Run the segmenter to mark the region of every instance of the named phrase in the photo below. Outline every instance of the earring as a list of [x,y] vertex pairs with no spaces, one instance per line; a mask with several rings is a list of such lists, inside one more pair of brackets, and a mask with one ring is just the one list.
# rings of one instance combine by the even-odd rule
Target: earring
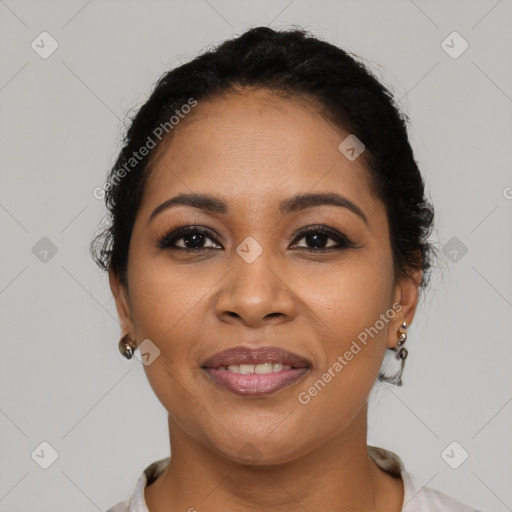
[[128,359],[132,358],[135,350],[137,347],[136,341],[129,336],[129,334],[125,334],[119,342],[118,347],[121,354]]
[[407,331],[406,333],[407,325],[405,321],[404,321],[397,331],[398,336],[397,345],[394,349],[397,353],[397,359],[401,360],[401,365],[400,370],[395,380],[396,385],[402,386],[402,376],[406,359],[408,355],[407,349],[401,346],[407,341]]

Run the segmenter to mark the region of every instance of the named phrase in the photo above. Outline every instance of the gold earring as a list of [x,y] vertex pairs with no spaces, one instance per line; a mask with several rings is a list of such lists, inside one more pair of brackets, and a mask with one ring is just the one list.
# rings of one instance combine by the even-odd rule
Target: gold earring
[[132,359],[134,352],[137,347],[136,341],[127,334],[121,338],[119,342],[118,347],[121,354],[128,359]]

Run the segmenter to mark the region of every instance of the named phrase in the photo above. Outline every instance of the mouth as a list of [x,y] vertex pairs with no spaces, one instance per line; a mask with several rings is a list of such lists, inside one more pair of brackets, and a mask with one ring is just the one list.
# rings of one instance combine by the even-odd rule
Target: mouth
[[245,347],[236,347],[216,354],[208,359],[203,363],[202,368],[214,383],[236,394],[256,396],[270,394],[298,382],[309,370],[311,366],[308,360],[294,353],[278,347],[267,346],[254,349],[249,349]]

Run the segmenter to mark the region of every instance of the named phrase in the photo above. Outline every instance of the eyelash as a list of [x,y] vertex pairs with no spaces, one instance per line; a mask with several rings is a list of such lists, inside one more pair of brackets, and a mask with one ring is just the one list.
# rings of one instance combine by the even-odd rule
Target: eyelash
[[[209,247],[197,248],[177,247],[173,245],[187,234],[200,234],[209,238],[218,245],[221,245],[212,231],[206,228],[198,226],[185,226],[169,233],[158,240],[157,247],[160,249],[166,249],[189,252],[201,252],[207,250],[217,250],[219,249]],[[299,249],[315,253],[336,250],[342,250],[357,247],[345,236],[332,229],[325,226],[309,226],[294,234],[294,245],[300,240],[309,234],[319,234],[326,235],[332,240],[337,242],[338,246],[319,248],[300,247]]]

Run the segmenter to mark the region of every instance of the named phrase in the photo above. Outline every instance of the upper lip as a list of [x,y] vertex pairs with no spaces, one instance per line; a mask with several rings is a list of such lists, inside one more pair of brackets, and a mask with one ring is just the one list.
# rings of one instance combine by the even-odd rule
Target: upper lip
[[218,368],[224,366],[246,364],[279,363],[298,368],[310,367],[310,363],[306,358],[282,348],[273,346],[264,346],[256,348],[251,348],[239,346],[228,349],[215,354],[203,362],[203,368]]

